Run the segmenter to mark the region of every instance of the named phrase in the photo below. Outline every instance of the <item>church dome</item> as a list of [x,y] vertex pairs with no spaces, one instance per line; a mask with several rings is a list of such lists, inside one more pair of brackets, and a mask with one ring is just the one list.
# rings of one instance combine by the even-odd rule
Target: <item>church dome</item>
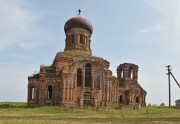
[[80,16],[76,16],[76,17],[71,18],[65,23],[64,27],[64,31],[66,32],[70,29],[75,28],[82,28],[88,30],[92,35],[93,29],[92,24],[86,19]]

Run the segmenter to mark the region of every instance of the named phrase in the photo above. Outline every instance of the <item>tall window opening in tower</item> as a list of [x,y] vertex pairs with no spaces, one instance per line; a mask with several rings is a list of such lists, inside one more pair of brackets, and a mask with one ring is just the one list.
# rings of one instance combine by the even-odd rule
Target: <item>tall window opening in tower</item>
[[31,86],[30,89],[30,99],[33,100],[34,100],[35,96],[34,98],[35,94],[35,90],[34,86]]
[[130,67],[129,70],[129,76],[132,80],[133,79],[134,71],[132,67]]
[[123,78],[123,70],[122,71],[121,69],[120,74],[121,72],[120,77]]
[[49,85],[48,88],[48,100],[51,100],[52,98],[52,85]]
[[82,71],[83,70],[79,69],[77,71],[77,86],[82,86]]
[[84,38],[83,34],[80,34],[80,43],[83,44],[84,44]]
[[88,64],[86,64],[85,69],[85,87],[91,87],[91,66],[88,62]]

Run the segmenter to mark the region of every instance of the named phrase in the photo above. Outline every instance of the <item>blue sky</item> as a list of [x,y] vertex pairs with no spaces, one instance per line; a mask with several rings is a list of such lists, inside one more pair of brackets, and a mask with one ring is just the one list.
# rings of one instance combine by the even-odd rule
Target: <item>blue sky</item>
[[[110,71],[111,69],[116,77],[116,69],[119,64],[126,63],[133,63],[139,65],[139,77],[138,81],[147,92],[147,103],[155,104],[159,104],[163,102],[168,106],[168,83],[166,67],[165,66],[170,64],[172,67],[172,72],[179,82],[180,80],[180,27],[180,0],[106,0],[78,0],[74,1],[70,0],[0,0],[0,76],[0,101],[27,101],[27,86],[28,82],[27,77],[39,70],[40,65],[51,65],[57,52],[64,50],[65,42],[64,24],[68,19],[77,15],[77,11],[80,7],[82,11],[81,16],[88,19],[92,24],[94,29],[91,40],[91,47],[93,55],[100,56],[106,59],[110,62]],[[179,98],[180,90],[174,81],[171,79],[172,97],[172,104]]]

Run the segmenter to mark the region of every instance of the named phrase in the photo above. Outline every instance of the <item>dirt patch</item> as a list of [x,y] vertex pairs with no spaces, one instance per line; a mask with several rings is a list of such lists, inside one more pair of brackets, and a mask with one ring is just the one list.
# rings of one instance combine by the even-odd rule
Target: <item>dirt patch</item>
[[39,120],[43,119],[41,120],[59,120],[66,121],[83,122],[88,122],[105,123],[120,123],[125,124],[123,123],[128,124],[180,124],[180,118],[86,118],[76,117],[76,118],[74,117],[53,116],[39,115],[41,116],[27,115],[24,116],[20,115],[2,115],[1,117],[0,115],[0,119],[24,119],[28,120],[27,119]]

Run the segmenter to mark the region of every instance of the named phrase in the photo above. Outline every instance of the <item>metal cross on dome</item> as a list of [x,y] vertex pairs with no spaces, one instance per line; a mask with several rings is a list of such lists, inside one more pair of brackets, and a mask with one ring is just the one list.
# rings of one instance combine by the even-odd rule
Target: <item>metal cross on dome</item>
[[78,13],[79,16],[81,12],[81,11],[79,8]]

